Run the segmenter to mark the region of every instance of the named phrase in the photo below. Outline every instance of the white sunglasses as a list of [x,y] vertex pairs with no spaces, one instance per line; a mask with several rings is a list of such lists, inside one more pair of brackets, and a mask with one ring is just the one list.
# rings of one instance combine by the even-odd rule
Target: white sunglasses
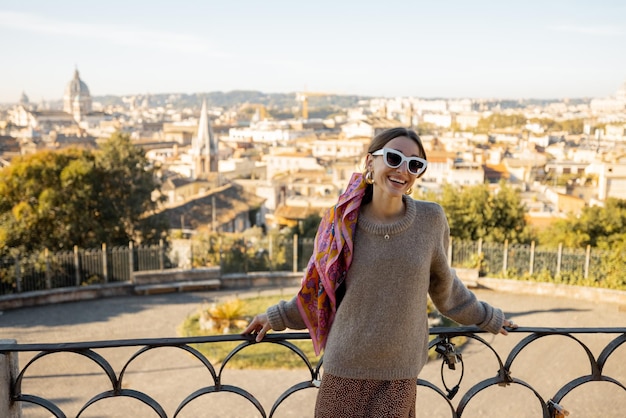
[[413,175],[419,175],[425,171],[428,163],[425,159],[417,157],[406,157],[402,152],[389,148],[383,148],[372,153],[373,156],[384,156],[384,161],[387,166],[391,168],[399,168],[403,162],[407,161],[407,171]]

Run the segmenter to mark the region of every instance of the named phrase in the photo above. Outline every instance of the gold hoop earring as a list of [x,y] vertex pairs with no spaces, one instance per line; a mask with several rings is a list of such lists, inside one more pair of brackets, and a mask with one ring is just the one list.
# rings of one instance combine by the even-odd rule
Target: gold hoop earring
[[410,187],[405,193],[405,194],[410,196],[411,194],[412,196],[413,191],[412,187],[411,189]]
[[373,174],[371,171],[367,171],[365,175],[365,182],[370,185],[374,184]]

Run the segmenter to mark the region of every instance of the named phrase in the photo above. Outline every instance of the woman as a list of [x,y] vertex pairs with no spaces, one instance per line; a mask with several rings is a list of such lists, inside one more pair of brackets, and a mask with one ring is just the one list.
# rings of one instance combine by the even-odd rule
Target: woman
[[261,341],[268,330],[301,329],[308,328],[317,354],[324,350],[324,371],[315,409],[315,417],[415,417],[416,379],[427,359],[428,345],[427,300],[428,294],[441,313],[462,324],[475,324],[489,332],[507,334],[505,327],[517,327],[500,310],[478,300],[462,283],[447,263],[449,228],[443,209],[436,203],[413,200],[408,196],[416,179],[422,176],[427,167],[426,154],[420,139],[414,131],[403,128],[393,128],[380,133],[371,141],[365,161],[365,175],[355,174],[335,206],[326,213],[320,224],[315,243],[315,249],[298,294],[289,302],[281,301],[253,319],[243,334],[256,333],[256,340]]

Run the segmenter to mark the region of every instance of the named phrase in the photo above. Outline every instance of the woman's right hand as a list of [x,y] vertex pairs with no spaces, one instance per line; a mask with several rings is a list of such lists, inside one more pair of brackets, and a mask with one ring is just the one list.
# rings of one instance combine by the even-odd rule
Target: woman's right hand
[[261,342],[265,335],[271,328],[268,317],[266,313],[262,313],[255,316],[252,320],[248,326],[242,333],[243,335],[255,333],[256,337],[256,342]]

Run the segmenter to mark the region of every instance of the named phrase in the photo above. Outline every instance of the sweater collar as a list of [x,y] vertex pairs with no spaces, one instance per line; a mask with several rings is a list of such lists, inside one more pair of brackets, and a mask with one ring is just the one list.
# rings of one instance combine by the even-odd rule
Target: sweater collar
[[370,221],[364,216],[360,216],[358,219],[358,228],[375,235],[383,235],[381,236],[398,234],[408,229],[414,221],[416,216],[417,211],[415,201],[410,197],[405,195],[403,198],[405,209],[404,216],[396,222],[387,224],[381,224]]

